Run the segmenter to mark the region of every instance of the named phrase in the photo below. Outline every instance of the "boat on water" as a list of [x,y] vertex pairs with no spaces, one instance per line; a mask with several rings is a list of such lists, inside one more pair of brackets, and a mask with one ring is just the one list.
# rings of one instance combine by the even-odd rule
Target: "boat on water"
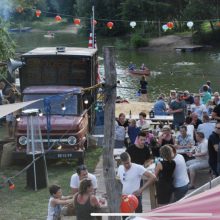
[[32,27],[22,27],[20,28],[10,28],[9,31],[12,32],[28,32],[32,30]]
[[132,75],[143,76],[149,76],[150,75],[150,71],[146,66],[145,69],[141,70],[142,69],[137,69],[131,70],[127,69],[126,72]]
[[54,38],[55,36],[55,34],[53,33],[49,33],[51,34],[45,34],[44,37],[47,38]]

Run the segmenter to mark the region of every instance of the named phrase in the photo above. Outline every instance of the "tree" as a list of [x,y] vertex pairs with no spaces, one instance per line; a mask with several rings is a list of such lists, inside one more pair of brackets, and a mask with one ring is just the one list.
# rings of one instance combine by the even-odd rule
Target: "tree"
[[[15,53],[15,44],[14,42],[9,35],[7,30],[7,26],[6,22],[4,22],[0,17],[0,61],[5,61],[9,59],[10,58],[14,57]],[[0,74],[6,75],[6,71],[5,68],[1,68],[0,70]]]

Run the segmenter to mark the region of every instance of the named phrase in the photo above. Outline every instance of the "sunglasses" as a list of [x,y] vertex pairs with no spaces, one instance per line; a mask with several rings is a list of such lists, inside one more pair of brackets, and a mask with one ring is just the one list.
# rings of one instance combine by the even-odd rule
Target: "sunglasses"
[[126,173],[123,173],[123,181],[127,180],[126,179]]

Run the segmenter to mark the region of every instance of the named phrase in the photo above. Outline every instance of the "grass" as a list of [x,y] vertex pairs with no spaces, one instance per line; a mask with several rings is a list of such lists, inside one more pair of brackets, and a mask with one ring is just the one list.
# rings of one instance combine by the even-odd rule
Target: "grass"
[[[36,192],[25,188],[26,184],[26,171],[23,174],[15,178],[14,182],[16,189],[12,191],[9,190],[7,186],[0,190],[0,220],[22,220],[26,219],[33,220],[45,220],[47,215],[47,210],[49,195],[48,188],[42,189]],[[63,161],[59,161],[59,162],[48,165],[49,184],[59,184],[62,188],[63,194],[66,195],[70,194],[70,189],[69,184],[71,175],[75,172],[76,163],[75,161],[69,162]],[[102,148],[96,148],[88,150],[86,155],[85,162],[90,172],[93,172],[99,160],[99,158],[102,153]],[[0,171],[0,176],[12,176],[19,172],[23,167],[21,166],[12,166],[8,168]]]

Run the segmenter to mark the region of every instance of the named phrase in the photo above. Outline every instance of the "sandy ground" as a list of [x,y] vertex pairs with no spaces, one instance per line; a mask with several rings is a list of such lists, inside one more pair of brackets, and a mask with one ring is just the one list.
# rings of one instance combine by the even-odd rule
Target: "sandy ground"
[[137,115],[141,112],[145,112],[147,115],[152,108],[154,103],[148,102],[143,102],[131,101],[133,102],[125,103],[116,103],[116,116],[117,118],[120,113],[124,113],[129,116],[130,110],[132,115]]

